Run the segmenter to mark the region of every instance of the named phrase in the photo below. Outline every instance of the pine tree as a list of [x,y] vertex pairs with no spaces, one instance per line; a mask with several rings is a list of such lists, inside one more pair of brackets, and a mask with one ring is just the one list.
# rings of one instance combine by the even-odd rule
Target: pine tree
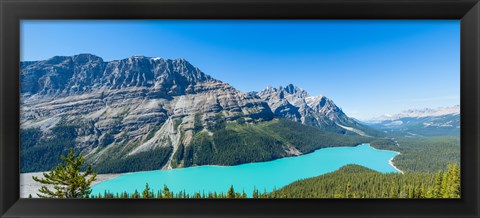
[[405,189],[406,188],[401,188],[400,195],[399,193],[399,198],[406,198],[407,196]]
[[142,198],[153,198],[153,194],[150,190],[148,183],[147,182],[144,190],[142,193]]
[[395,182],[391,185],[390,196],[388,197],[393,198],[398,198],[399,196],[397,183]]
[[140,198],[140,195],[138,191],[136,189],[132,196],[132,198],[136,199]]
[[275,185],[272,191],[268,196],[270,198],[276,198],[277,196],[276,197],[277,191],[276,187]]
[[163,194],[164,192],[164,198],[172,198],[173,196],[172,197],[169,189],[166,184],[165,186],[164,184],[164,189]]
[[352,191],[351,184],[349,181],[346,186],[345,193],[346,198],[352,198],[353,196]]
[[408,188],[408,197],[410,198],[414,198],[415,196],[414,186],[409,185]]
[[424,184],[422,184],[420,189],[420,193],[419,198],[426,198],[427,193],[426,193]]
[[433,198],[441,198],[442,196],[442,188],[443,176],[443,172],[439,170],[435,178],[433,194]]
[[434,189],[430,188],[429,188],[426,194],[426,198],[434,198]]
[[441,189],[441,197],[444,198],[448,198],[450,186],[450,170],[450,166],[448,166],[447,172],[443,174]]
[[447,172],[445,174],[443,178],[442,185],[442,190],[441,190],[443,199],[444,198],[459,198],[460,196],[460,170],[457,164],[449,164],[447,168]]
[[252,194],[252,198],[259,198],[259,195],[258,190],[255,186]]
[[268,198],[268,194],[267,193],[266,188],[264,188],[264,192],[262,193],[260,197],[263,198]]
[[234,185],[231,185],[227,193],[227,198],[235,198],[235,192],[233,186]]
[[450,167],[452,168],[451,177],[452,175],[451,181],[451,185],[452,187],[450,195],[451,198],[460,198],[461,189],[460,174],[460,169],[459,165],[455,164],[454,164]]
[[90,165],[87,169],[86,172],[82,173],[80,171],[85,161],[84,157],[80,155],[76,157],[72,148],[67,156],[61,156],[62,163],[60,163],[47,173],[43,173],[44,178],[39,178],[33,175],[33,180],[46,185],[53,185],[53,191],[46,186],[42,186],[37,194],[40,198],[84,198],[91,194],[91,183],[96,180],[96,175],[93,171]]
[[104,190],[103,198],[104,197],[105,198],[109,198],[106,190]]

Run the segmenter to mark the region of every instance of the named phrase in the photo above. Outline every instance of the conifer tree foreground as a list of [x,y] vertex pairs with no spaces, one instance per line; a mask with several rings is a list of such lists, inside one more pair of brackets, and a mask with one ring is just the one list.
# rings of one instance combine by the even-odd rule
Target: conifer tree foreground
[[[74,150],[71,148],[69,153],[66,157],[62,156],[61,158],[63,162],[60,163],[47,173],[43,173],[44,178],[39,178],[33,175],[33,180],[44,184],[39,190],[38,197],[43,198],[88,198],[91,192],[91,184],[96,178],[96,173],[93,172],[91,167],[89,166],[85,172],[80,172],[85,160],[83,156],[75,156]],[[53,190],[46,186],[47,185],[52,185]]]

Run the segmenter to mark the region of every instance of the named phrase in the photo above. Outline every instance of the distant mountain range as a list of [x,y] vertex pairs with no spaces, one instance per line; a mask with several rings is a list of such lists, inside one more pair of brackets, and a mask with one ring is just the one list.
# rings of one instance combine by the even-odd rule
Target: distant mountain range
[[[22,172],[49,170],[56,162],[61,154],[71,147],[87,156],[87,161],[97,167],[100,172],[134,171],[164,168],[186,167],[194,165],[213,164],[226,165],[269,160],[286,156],[298,155],[327,145],[325,139],[334,138],[353,145],[354,141],[383,134],[350,118],[326,96],[311,96],[305,91],[291,84],[284,87],[270,88],[257,92],[243,93],[226,83],[213,78],[183,59],[170,59],[135,56],[121,60],[107,61],[90,53],[72,56],[57,56],[47,60],[21,62],[21,168]],[[302,146],[303,139],[299,136],[287,138],[283,135],[277,135],[281,132],[314,132],[325,137],[315,146]],[[329,141],[331,147],[336,142]]]
[[406,136],[430,136],[453,135],[460,135],[460,105],[456,105],[451,107],[442,107],[434,109],[427,108],[423,109],[412,109],[397,114],[389,115],[385,115],[366,121],[367,125],[389,133],[398,134]]

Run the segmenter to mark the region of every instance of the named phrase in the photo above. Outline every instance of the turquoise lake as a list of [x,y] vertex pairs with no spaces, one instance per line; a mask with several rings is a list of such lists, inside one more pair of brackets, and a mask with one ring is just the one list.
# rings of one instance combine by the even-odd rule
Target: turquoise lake
[[319,149],[312,153],[300,156],[284,158],[266,162],[251,163],[234,166],[203,166],[166,170],[160,170],[130,173],[102,182],[92,187],[92,194],[104,193],[105,190],[111,193],[119,193],[125,191],[132,194],[136,189],[141,193],[144,188],[146,183],[155,191],[162,189],[165,183],[174,194],[183,191],[190,194],[198,191],[207,193],[216,191],[226,193],[231,184],[234,186],[235,191],[240,192],[243,190],[250,196],[255,186],[260,192],[267,191],[271,191],[275,188],[280,188],[288,184],[301,179],[317,176],[334,171],[345,165],[352,164],[356,164],[384,173],[394,173],[398,171],[388,163],[390,159],[396,156],[396,152],[384,150],[378,150],[372,147],[368,144],[363,144],[353,147],[340,147]]

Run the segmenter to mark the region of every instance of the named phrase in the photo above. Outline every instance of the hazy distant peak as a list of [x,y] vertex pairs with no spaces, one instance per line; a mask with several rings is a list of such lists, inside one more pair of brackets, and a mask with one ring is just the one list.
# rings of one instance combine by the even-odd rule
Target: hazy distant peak
[[378,117],[372,118],[371,121],[376,121],[395,120],[400,118],[409,117],[417,117],[415,118],[424,117],[431,117],[447,115],[452,114],[460,114],[460,105],[453,105],[455,106],[447,107],[440,107],[432,109],[433,108],[413,109],[406,110],[396,114],[385,114]]

